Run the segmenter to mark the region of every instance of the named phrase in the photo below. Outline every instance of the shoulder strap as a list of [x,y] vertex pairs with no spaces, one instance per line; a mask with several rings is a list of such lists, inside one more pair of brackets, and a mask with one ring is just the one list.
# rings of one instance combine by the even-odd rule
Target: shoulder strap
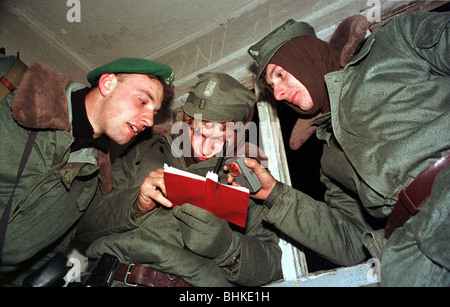
[[5,241],[7,227],[12,205],[12,203],[15,191],[27,162],[30,155],[36,139],[38,131],[31,131],[23,153],[19,168],[14,187],[6,207],[3,213],[2,218],[0,222],[0,267],[2,264],[2,253]]

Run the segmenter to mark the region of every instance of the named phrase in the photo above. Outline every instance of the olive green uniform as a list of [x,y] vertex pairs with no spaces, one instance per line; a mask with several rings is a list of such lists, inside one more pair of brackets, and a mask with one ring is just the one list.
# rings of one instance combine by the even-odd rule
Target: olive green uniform
[[[90,258],[99,259],[103,253],[109,253],[117,256],[122,263],[134,263],[148,266],[166,273],[177,275],[193,286],[226,286],[237,285],[252,286],[264,284],[281,278],[281,252],[277,244],[278,239],[274,232],[266,228],[261,218],[262,207],[250,199],[246,229],[232,228],[239,233],[240,240],[233,243],[219,261],[200,256],[185,248],[177,220],[170,209],[158,207],[146,214],[134,212],[133,207],[139,193],[139,188],[149,172],[163,167],[165,163],[171,166],[204,176],[209,171],[213,170],[218,158],[214,158],[187,166],[184,157],[177,158],[171,152],[172,137],[156,135],[134,145],[124,157],[119,159],[113,164],[114,184],[113,191],[108,195],[102,195],[96,198],[81,222],[79,228],[80,238],[86,240],[96,240],[88,247],[87,254]],[[238,265],[232,269],[228,267],[236,256],[241,256]],[[221,171],[222,182],[226,181],[224,175]]]
[[[24,277],[36,270],[56,252],[64,252],[74,234],[74,226],[84,213],[98,188],[99,176],[99,167],[97,161],[97,149],[87,148],[71,153],[70,147],[74,140],[70,130],[72,113],[71,102],[71,93],[86,86],[76,83],[72,83],[68,77],[42,65],[31,66],[28,72],[28,83],[35,83],[35,87],[30,86],[26,95],[19,95],[20,87],[0,102],[0,133],[1,137],[0,156],[2,163],[0,175],[0,213],[2,214],[12,192],[24,148],[31,130],[38,129],[37,137],[27,163],[15,192],[7,229],[3,254],[3,262],[0,268],[0,282],[20,286]],[[15,57],[0,57],[0,75],[4,75],[10,69]],[[52,88],[52,91],[41,91],[42,88]],[[25,113],[16,112],[21,109],[26,109]]]
[[[325,202],[317,201],[303,193],[281,183],[276,186],[265,202],[264,219],[299,242],[338,264],[353,265],[368,259],[368,254],[360,238],[365,231],[382,228],[396,201],[399,189],[407,186],[425,169],[448,152],[450,147],[450,78],[449,13],[415,15],[403,15],[392,19],[369,37],[343,70],[327,74],[325,78],[330,99],[331,113],[315,118],[315,122],[319,127],[316,135],[325,142],[321,165],[321,181],[326,187]],[[402,228],[394,232],[387,244],[382,255],[382,285],[400,285],[399,278],[405,272],[417,275],[423,284],[450,285],[450,262],[448,258],[450,237],[448,225],[448,176],[441,175],[434,184],[442,197],[429,200],[422,211]],[[429,245],[422,245],[420,239],[412,233],[405,234],[406,229],[414,224],[414,220],[429,232],[440,230],[439,248],[431,249]],[[427,259],[429,267],[434,266],[440,277],[435,279],[418,265],[405,261],[396,256],[396,249],[409,244],[417,248],[403,248],[403,257]],[[425,215],[428,210],[441,213]],[[404,285],[412,282],[408,279],[402,279]],[[438,258],[442,261],[434,262]]]

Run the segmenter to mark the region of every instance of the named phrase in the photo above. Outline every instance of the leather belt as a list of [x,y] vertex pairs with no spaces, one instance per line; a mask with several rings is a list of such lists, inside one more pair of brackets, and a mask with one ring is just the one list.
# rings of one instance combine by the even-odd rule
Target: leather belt
[[158,287],[192,287],[179,277],[174,275],[163,273],[151,268],[140,265],[132,264],[120,264],[115,275],[114,280],[123,282],[129,286],[135,286]]
[[406,221],[419,212],[422,205],[430,196],[433,183],[436,175],[450,163],[450,153],[448,153],[416,177],[416,179],[406,188],[399,191],[399,198],[394,207],[388,219],[385,231],[385,237],[389,238],[394,230],[402,226]]
[[16,58],[12,66],[6,75],[0,78],[0,101],[4,99],[8,95],[13,92],[15,88],[19,83],[23,75],[28,68],[20,59]]

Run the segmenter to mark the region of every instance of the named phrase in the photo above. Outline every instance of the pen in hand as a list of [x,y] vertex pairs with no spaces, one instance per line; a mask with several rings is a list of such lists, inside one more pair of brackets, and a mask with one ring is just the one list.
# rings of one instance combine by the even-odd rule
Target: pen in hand
[[227,146],[227,141],[225,140],[222,150],[222,153],[218,160],[214,170],[214,173],[218,175],[217,186],[216,184],[217,194],[219,189],[220,178],[218,174],[223,161],[225,155],[225,151]]
[[217,174],[219,173],[220,168],[222,165],[223,160],[225,155],[225,151],[227,146],[227,141],[225,141],[222,149],[222,153],[220,157],[219,158],[214,170],[214,173]]

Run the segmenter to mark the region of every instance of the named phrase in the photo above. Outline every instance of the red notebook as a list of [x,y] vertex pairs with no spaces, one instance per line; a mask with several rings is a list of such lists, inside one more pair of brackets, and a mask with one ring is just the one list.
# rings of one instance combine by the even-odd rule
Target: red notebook
[[244,187],[236,187],[219,183],[217,186],[218,175],[210,171],[205,178],[201,176],[172,167],[164,165],[164,176],[167,198],[171,201],[174,206],[179,206],[185,203],[189,203],[206,210],[225,220],[245,229],[248,208],[249,196],[249,190]]

